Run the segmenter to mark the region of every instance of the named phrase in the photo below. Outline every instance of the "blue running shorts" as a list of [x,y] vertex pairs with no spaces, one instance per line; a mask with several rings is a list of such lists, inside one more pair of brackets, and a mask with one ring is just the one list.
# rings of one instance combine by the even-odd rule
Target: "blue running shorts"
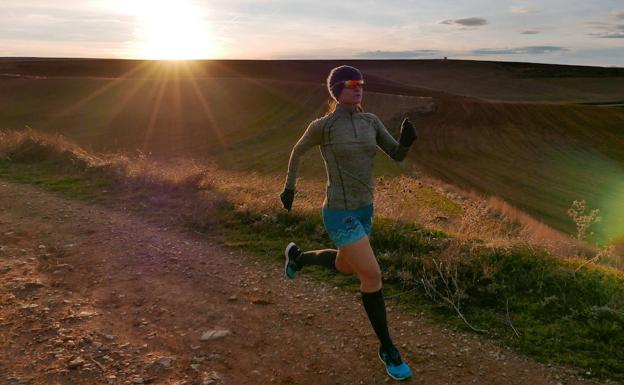
[[331,239],[338,248],[357,241],[366,236],[370,236],[372,228],[373,204],[352,210],[333,210],[323,207],[322,211],[323,223]]

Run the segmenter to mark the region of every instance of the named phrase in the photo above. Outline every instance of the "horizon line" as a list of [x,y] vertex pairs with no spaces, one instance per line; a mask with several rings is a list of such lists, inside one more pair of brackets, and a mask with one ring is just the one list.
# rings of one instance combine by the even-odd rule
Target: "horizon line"
[[290,61],[327,61],[356,61],[361,62],[365,61],[369,62],[376,61],[464,61],[479,62],[502,63],[516,63],[574,67],[586,67],[609,68],[624,69],[624,66],[615,66],[576,64],[550,63],[525,61],[491,60],[468,59],[443,57],[439,58],[343,58],[317,58],[313,59],[309,58],[271,59],[243,59],[239,58],[235,59],[219,58],[173,59],[156,59],[101,57],[82,57],[52,56],[0,56],[0,61],[9,59],[10,60],[28,59],[47,60],[105,60],[128,61],[159,62],[179,62],[234,61],[273,61],[277,62]]

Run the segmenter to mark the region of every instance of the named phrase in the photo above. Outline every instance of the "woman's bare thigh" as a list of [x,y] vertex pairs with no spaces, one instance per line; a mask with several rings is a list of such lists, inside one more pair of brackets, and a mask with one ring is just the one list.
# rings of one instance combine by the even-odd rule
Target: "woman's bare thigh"
[[374,279],[381,276],[380,268],[369,241],[369,237],[365,237],[351,244],[339,248],[339,254],[352,268],[361,279]]
[[347,259],[347,258],[344,253],[345,252],[341,252],[341,248],[338,248],[335,265],[337,270],[342,273],[348,275],[353,274],[356,272],[355,271]]

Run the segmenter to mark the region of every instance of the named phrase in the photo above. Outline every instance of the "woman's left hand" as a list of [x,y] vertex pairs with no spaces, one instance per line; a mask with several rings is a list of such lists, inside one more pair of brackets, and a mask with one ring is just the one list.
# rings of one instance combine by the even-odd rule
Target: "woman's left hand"
[[289,211],[291,210],[293,201],[294,201],[294,189],[284,189],[284,190],[280,195],[280,199],[282,203],[284,208]]

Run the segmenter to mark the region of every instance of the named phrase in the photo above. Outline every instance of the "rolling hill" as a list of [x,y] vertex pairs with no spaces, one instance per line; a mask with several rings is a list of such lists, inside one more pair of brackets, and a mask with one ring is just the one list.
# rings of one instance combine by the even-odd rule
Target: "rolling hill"
[[[419,129],[419,139],[406,165],[398,165],[379,155],[376,172],[394,176],[410,166],[461,187],[501,198],[554,227],[571,233],[575,228],[565,212],[574,200],[586,200],[589,206],[601,209],[603,219],[597,239],[624,242],[624,108],[577,104],[624,100],[624,69],[447,60],[347,61],[363,70],[367,79],[364,108],[379,115],[391,130],[396,130],[404,114],[412,116]],[[38,130],[61,132],[98,151],[142,151],[160,157],[191,157],[216,159],[223,168],[270,173],[284,173],[291,148],[310,120],[325,113],[327,98],[323,80],[328,70],[342,61],[226,61],[180,64],[111,60],[25,60],[0,60],[0,128],[20,129],[27,125]],[[323,170],[315,151],[304,164],[303,174],[322,178]],[[422,117],[417,111],[423,96],[435,98],[437,113]]]

